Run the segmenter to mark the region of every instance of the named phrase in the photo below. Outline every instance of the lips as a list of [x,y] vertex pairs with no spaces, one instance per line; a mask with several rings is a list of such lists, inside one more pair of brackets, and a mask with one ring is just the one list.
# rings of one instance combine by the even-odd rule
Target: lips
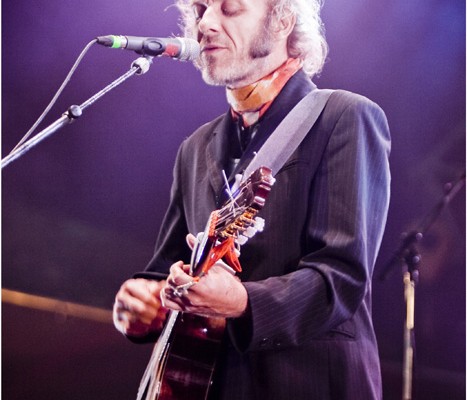
[[204,52],[211,53],[215,51],[224,49],[228,48],[226,46],[219,43],[211,42],[204,42],[206,43],[201,43],[201,52]]
[[224,47],[216,45],[210,45],[202,47],[201,52],[210,53],[220,50],[224,49]]

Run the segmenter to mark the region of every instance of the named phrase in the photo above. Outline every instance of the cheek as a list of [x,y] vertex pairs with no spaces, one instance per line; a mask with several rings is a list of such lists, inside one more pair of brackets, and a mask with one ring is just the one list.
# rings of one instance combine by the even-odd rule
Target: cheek
[[263,58],[268,56],[273,50],[274,42],[271,37],[268,33],[262,32],[264,33],[258,33],[251,41],[249,49],[249,54],[252,59]]

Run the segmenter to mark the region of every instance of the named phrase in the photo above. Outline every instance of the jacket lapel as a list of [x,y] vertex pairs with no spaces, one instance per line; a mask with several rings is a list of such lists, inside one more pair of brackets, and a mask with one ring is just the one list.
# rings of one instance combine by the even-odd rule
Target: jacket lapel
[[258,130],[255,136],[250,143],[235,169],[234,174],[243,173],[257,152],[285,117],[301,99],[307,95],[311,91],[315,89],[316,87],[303,71],[298,71],[294,76],[293,75],[276,98],[269,109],[260,121]]
[[223,162],[228,158],[228,136],[230,133],[231,120],[228,113],[223,116],[215,127],[206,148],[206,162],[209,181],[218,206],[222,197],[222,193],[225,185],[222,172],[224,168]]

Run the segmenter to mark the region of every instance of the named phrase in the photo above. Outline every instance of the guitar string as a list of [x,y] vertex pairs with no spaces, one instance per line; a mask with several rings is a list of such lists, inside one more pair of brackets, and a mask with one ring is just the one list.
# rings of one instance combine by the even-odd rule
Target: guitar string
[[141,380],[140,386],[137,395],[137,400],[142,400],[142,397],[146,388],[148,388],[145,398],[145,400],[154,400],[158,389],[158,384],[164,368],[161,362],[168,350],[168,342],[174,325],[178,317],[179,312],[172,310],[168,316],[167,322],[159,338],[154,347],[150,360]]

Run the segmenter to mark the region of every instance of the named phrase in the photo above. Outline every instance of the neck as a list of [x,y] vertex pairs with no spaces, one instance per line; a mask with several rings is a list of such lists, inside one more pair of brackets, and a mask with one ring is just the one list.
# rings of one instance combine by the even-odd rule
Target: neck
[[264,114],[278,94],[290,78],[293,75],[301,68],[302,64],[301,60],[290,58],[273,70],[267,75],[251,84],[236,88],[226,88],[227,99],[235,115],[241,116],[245,127],[253,125]]

